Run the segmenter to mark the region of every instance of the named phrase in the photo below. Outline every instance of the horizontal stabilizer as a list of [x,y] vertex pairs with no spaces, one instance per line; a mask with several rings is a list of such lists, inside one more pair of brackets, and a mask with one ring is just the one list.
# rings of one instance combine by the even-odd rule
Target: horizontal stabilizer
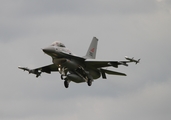
[[124,73],[113,71],[108,70],[104,69],[102,69],[100,70],[107,74],[111,75],[115,75],[126,76],[126,74]]

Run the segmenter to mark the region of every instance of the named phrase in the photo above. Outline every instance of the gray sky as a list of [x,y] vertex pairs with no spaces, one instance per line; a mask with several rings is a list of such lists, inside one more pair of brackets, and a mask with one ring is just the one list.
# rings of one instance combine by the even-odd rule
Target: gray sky
[[[64,120],[68,119],[73,120],[85,120],[89,119],[98,120],[126,120],[150,120],[170,120],[171,118],[171,67],[170,63],[171,59],[170,51],[171,51],[171,0],[127,0],[123,1],[119,0],[88,0],[84,1],[76,0],[69,1],[63,0],[27,0],[1,0],[0,9],[0,51],[1,59],[0,92],[0,119],[5,120],[33,120],[37,119],[46,120],[48,119],[53,120],[59,119]],[[54,73],[50,75],[44,74],[38,79],[34,76],[22,71],[17,68],[18,66],[39,67],[44,65],[51,64],[51,58],[43,53],[41,48],[45,47],[57,40],[62,42],[74,53],[81,56],[84,56],[91,40],[95,35],[99,40],[97,55],[97,59],[112,60],[124,60],[124,56],[128,56],[142,59],[140,64],[136,65],[130,63],[129,67],[121,66],[117,69],[112,67],[110,69],[126,73],[127,77],[113,76],[108,76],[107,80],[100,79],[94,82],[92,86],[88,87],[85,83],[80,84],[70,83],[69,89],[65,89],[58,73]]]

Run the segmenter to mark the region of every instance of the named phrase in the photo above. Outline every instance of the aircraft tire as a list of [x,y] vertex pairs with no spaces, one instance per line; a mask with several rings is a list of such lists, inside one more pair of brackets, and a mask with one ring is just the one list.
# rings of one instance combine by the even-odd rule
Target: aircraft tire
[[69,86],[69,81],[65,80],[64,83],[65,88],[68,88]]
[[88,80],[87,82],[88,86],[91,86],[92,84],[92,80]]

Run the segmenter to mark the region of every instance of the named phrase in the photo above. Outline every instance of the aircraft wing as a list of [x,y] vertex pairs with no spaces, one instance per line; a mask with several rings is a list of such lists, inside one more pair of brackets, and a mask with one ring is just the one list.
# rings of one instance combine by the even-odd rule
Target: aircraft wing
[[37,68],[33,69],[30,69],[26,67],[20,67],[20,66],[17,68],[24,70],[24,71],[28,71],[28,72],[36,75],[36,77],[39,77],[40,76],[42,72],[48,73],[49,74],[54,71],[58,71],[58,67],[54,64],[50,64],[52,65],[49,65]]
[[42,67],[36,69],[42,71],[40,72],[45,72],[50,74],[51,72],[58,71],[58,67],[54,64],[50,64],[52,65],[49,65]]
[[130,61],[101,61],[91,60],[87,60],[85,61],[86,65],[86,66],[90,67],[99,68],[104,67],[108,67],[112,66],[116,68],[118,68],[119,65],[129,66],[128,65],[127,63],[130,63]]

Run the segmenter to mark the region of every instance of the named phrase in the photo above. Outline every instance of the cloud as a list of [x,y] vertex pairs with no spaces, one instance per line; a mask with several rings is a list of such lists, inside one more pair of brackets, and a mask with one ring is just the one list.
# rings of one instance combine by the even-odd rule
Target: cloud
[[108,1],[102,0],[98,0],[90,1],[92,0],[82,1],[77,0],[69,1],[54,0],[44,1],[46,0],[40,1],[33,1],[35,0],[25,1],[19,0],[14,2],[14,1],[9,0],[7,1],[3,1],[3,6],[1,6],[1,9],[4,9],[0,12],[4,12],[8,14],[12,14],[13,17],[17,16],[18,17],[27,17],[31,15],[38,16],[56,14],[77,14],[81,15],[91,14],[95,15],[96,14],[113,14],[118,13],[122,14],[128,13],[126,14],[133,13],[141,13],[146,12],[144,13],[155,11],[157,8],[154,1],[153,0],[147,1],[149,2],[143,1],[129,0],[122,2],[124,1],[114,0],[116,1],[110,0],[106,0]]
[[164,104],[167,103],[171,100],[170,85],[171,85],[169,80],[167,83],[150,85],[145,87],[145,89],[140,90],[133,93],[130,93],[126,95],[117,97],[112,97],[110,96],[106,97],[88,96],[90,95],[84,96],[79,96],[61,100],[55,99],[57,100],[50,101],[46,99],[22,99],[16,101],[12,101],[10,105],[8,101],[7,103],[12,107],[9,111],[8,109],[9,116],[7,113],[7,116],[2,116],[6,119],[15,118],[23,119],[24,117],[29,118],[32,120],[39,118],[46,119],[48,118],[53,119],[59,118],[62,119],[70,118],[71,120],[74,119],[89,119],[93,117],[95,119],[104,119],[106,118],[111,120],[114,119],[129,119],[127,120],[136,119],[154,119],[158,120],[164,118],[167,120],[169,120],[170,116],[169,112],[171,108],[170,104]]

